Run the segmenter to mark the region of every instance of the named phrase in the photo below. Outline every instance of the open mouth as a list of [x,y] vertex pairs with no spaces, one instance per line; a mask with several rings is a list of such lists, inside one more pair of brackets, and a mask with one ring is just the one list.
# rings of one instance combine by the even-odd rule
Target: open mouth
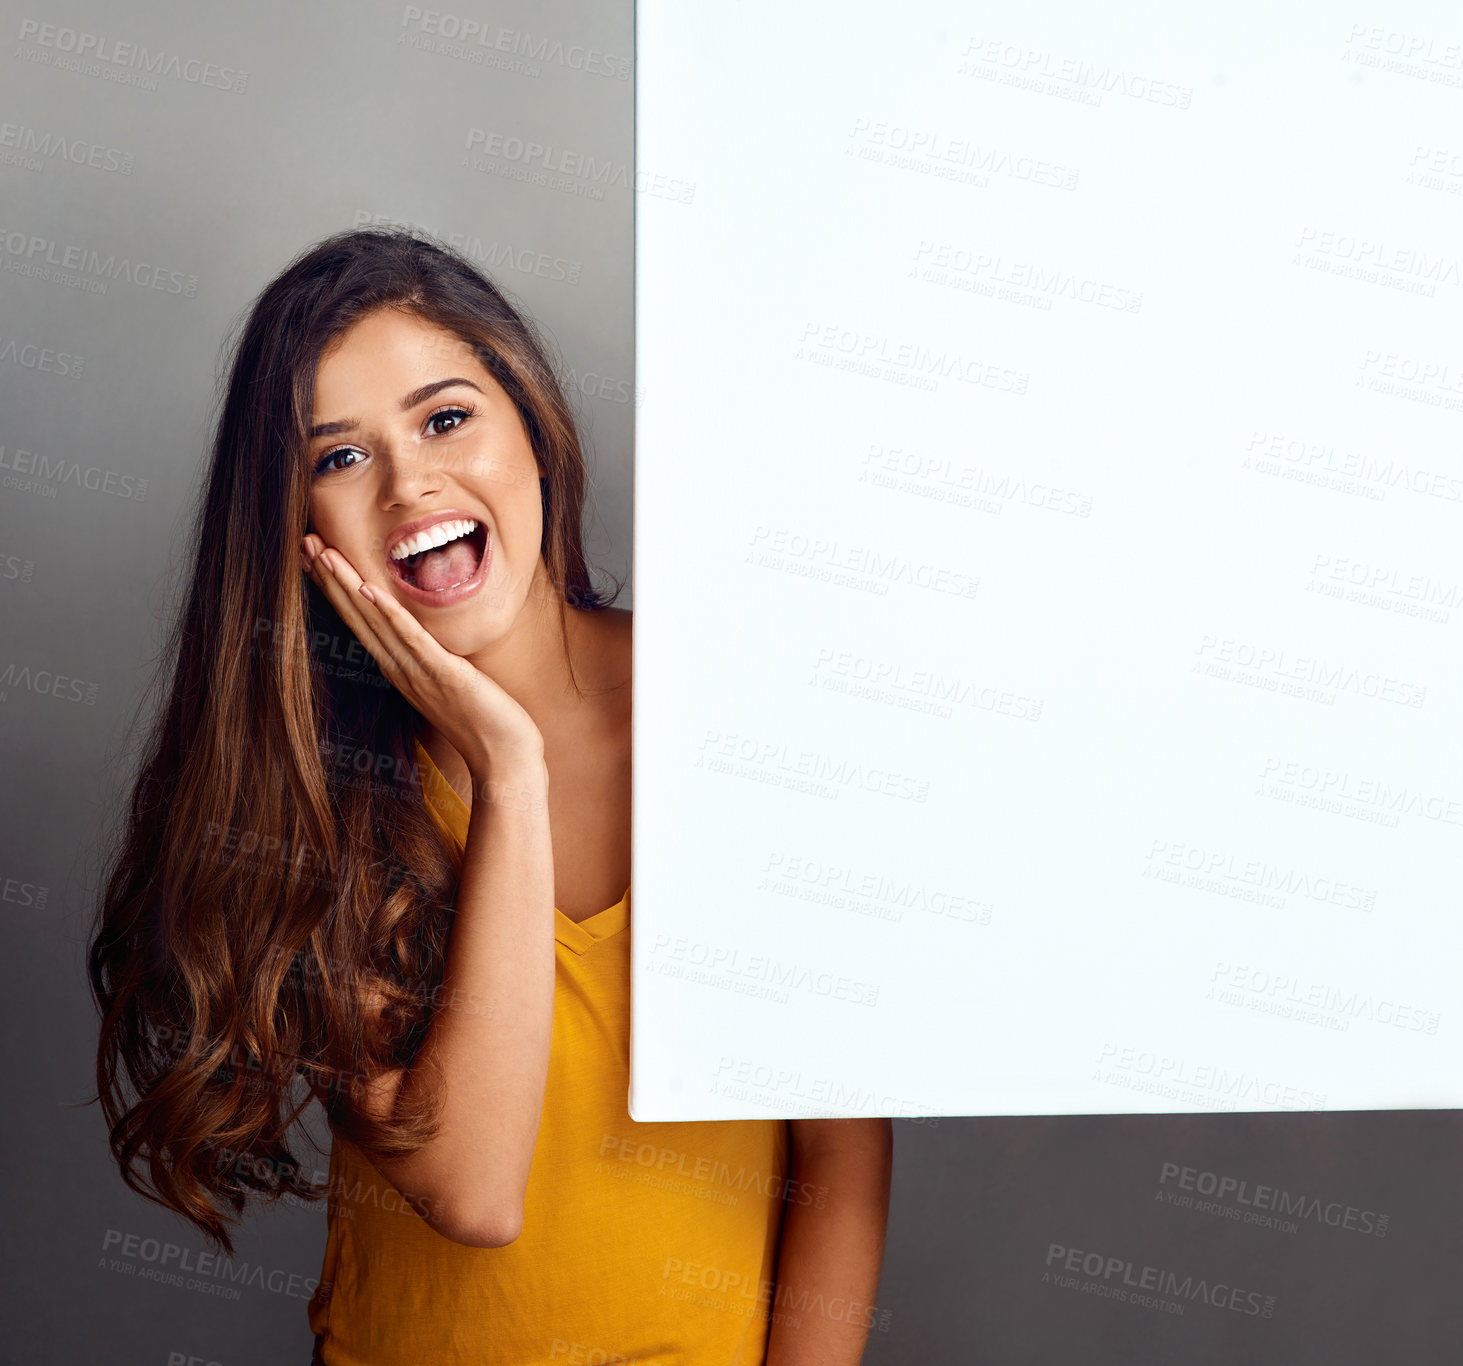
[[471,530],[439,546],[429,548],[401,559],[386,558],[390,572],[405,583],[421,592],[443,592],[467,581],[477,572],[486,550],[487,530],[483,523],[477,522]]

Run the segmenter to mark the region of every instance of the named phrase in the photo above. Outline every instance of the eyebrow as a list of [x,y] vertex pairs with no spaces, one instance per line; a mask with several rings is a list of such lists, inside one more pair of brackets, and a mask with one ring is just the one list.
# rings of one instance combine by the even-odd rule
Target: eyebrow
[[[401,399],[399,406],[401,411],[408,411],[447,387],[455,385],[467,385],[482,394],[482,388],[466,377],[453,377],[429,383],[410,392]],[[346,419],[333,422],[313,424],[306,435],[311,439],[321,436],[333,435],[354,431],[358,425],[358,419]]]

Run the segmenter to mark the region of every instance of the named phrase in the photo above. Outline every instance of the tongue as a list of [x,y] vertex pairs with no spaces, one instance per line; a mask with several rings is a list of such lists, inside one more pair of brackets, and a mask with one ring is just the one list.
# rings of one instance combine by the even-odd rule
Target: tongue
[[477,567],[477,555],[469,537],[461,537],[442,546],[422,552],[415,562],[413,581],[416,586],[427,591],[441,591],[469,578]]

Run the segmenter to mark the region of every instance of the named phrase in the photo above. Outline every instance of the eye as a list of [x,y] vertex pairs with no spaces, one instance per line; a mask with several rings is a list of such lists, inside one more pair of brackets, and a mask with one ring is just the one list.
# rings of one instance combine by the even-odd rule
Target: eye
[[327,464],[338,456],[347,455],[360,455],[359,451],[350,447],[339,447],[328,452],[315,463],[314,472],[317,476],[327,472]]
[[471,416],[474,410],[460,405],[450,405],[434,412],[427,418],[427,426],[435,431],[436,435],[443,435],[447,433],[436,428],[435,424],[449,418],[458,418],[447,431],[455,430],[462,425],[462,421]]
[[[436,435],[445,435],[461,426],[462,422],[474,414],[475,409],[454,403],[437,410],[426,419],[426,427]],[[353,447],[340,447],[327,452],[315,463],[314,472],[317,476],[329,472],[335,472],[351,466],[333,466],[329,463],[343,455],[361,456],[362,452]],[[452,419],[452,425],[443,430],[436,425]]]

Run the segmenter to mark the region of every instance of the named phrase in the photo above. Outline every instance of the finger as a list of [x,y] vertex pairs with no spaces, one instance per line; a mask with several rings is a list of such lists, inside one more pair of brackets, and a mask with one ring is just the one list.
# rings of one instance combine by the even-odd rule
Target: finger
[[369,584],[375,594],[375,602],[364,610],[374,611],[380,622],[378,633],[384,639],[390,639],[397,649],[397,658],[413,678],[424,678],[440,685],[449,681],[442,670],[444,647],[388,589],[376,584]]
[[[337,549],[324,546],[316,557],[312,576],[348,627],[371,653],[383,670],[399,667],[392,651],[361,609],[370,606],[358,590],[360,579]],[[355,583],[347,582],[348,575]]]
[[[323,587],[338,610],[371,650],[392,683],[404,692],[406,681],[419,682],[424,678],[439,683],[442,679],[442,645],[397,601],[390,589],[378,584],[370,584],[377,600],[373,603],[359,592],[362,579],[337,548],[327,547],[316,537],[319,549],[315,564]],[[394,677],[383,656],[396,666],[399,674]],[[337,566],[333,574],[328,564]]]
[[442,647],[398,602],[386,586],[370,584],[377,601],[365,598],[359,590],[363,580],[338,549],[330,548],[328,552],[329,563],[334,566],[337,583],[349,600],[356,619],[370,633],[398,671],[390,680],[401,690],[404,682],[419,683],[424,680],[439,684],[443,681],[441,665]]

